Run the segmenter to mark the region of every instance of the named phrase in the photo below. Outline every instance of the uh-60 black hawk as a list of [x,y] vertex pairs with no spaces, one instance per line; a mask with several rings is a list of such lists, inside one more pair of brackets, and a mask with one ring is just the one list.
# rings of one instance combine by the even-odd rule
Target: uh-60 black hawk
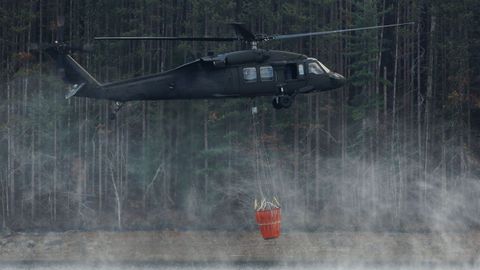
[[315,58],[292,52],[258,49],[257,44],[275,40],[281,40],[373,29],[405,25],[414,23],[406,23],[327,31],[281,35],[254,35],[241,24],[232,23],[236,33],[235,37],[97,37],[96,40],[165,40],[231,42],[238,41],[250,45],[250,49],[203,57],[165,72],[108,83],[100,83],[72,58],[69,53],[78,49],[63,42],[61,33],[55,44],[47,49],[48,53],[55,58],[62,71],[64,80],[72,86],[66,98],[74,96],[117,101],[115,113],[124,102],[138,100],[202,99],[242,97],[273,96],[272,106],[277,109],[290,107],[294,97],[298,94],[309,93],[315,91],[325,91],[341,87],[345,82],[345,78],[341,75],[332,71]]

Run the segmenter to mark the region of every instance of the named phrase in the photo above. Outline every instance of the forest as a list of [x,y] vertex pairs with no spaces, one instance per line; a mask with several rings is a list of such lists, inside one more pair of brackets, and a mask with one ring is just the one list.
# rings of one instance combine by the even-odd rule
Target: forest
[[[161,229],[186,230],[249,230],[255,228],[254,199],[277,197],[282,205],[284,230],[425,232],[440,230],[467,230],[479,228],[480,222],[480,44],[480,2],[476,0],[255,0],[0,0],[0,221],[2,230],[116,230]],[[55,41],[55,20],[60,16],[65,16],[65,39],[75,44],[91,44],[93,53],[74,53],[74,57],[102,83],[165,71],[213,52],[217,54],[241,49],[239,44],[183,41],[94,42],[95,36],[230,36],[235,33],[227,23],[242,22],[255,33],[287,34],[410,22],[416,23],[402,27],[272,42],[261,48],[297,52],[313,57],[347,78],[347,84],[340,89],[297,96],[291,109],[274,110],[270,98],[128,102],[113,120],[109,118],[114,102],[82,98],[64,99],[67,86],[56,73],[55,62],[36,48]],[[259,111],[252,115],[253,105]]]

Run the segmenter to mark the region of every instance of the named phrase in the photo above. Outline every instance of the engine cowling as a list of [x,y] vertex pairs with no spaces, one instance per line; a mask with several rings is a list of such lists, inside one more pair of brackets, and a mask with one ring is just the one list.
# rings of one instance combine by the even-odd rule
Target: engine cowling
[[227,65],[238,65],[246,63],[258,62],[262,62],[266,60],[269,56],[265,54],[263,50],[251,50],[249,51],[242,51],[234,53],[231,54],[226,57],[225,61]]

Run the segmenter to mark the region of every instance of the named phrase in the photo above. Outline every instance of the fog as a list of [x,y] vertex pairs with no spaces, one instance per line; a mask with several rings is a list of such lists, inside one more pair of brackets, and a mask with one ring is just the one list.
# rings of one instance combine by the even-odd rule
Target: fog
[[[480,239],[478,234],[480,191],[474,154],[459,146],[465,133],[451,133],[449,141],[439,136],[447,123],[432,123],[429,137],[443,140],[445,144],[429,143],[429,148],[417,137],[427,135],[409,124],[386,128],[364,120],[349,119],[349,125],[341,124],[342,110],[332,110],[318,119],[299,105],[313,101],[314,96],[298,97],[292,110],[273,111],[268,99],[223,101],[184,101],[133,103],[122,110],[114,120],[107,119],[110,103],[79,99],[67,101],[61,99],[62,85],[53,77],[45,77],[44,84],[53,88],[38,99],[15,97],[13,89],[22,89],[31,77],[21,77],[9,84],[12,95],[7,105],[10,119],[4,139],[7,143],[4,167],[12,172],[2,179],[2,217],[5,239],[0,243],[5,261],[21,256],[22,260],[55,259],[113,262],[122,258],[128,261],[192,261],[211,262],[226,261],[287,263],[292,262],[318,262],[327,263],[308,267],[328,269],[332,265],[353,265],[373,264],[381,269],[386,265],[458,264],[477,264]],[[282,208],[282,235],[278,240],[263,241],[255,224],[253,204],[255,199],[270,199],[278,197]],[[319,106],[335,102],[335,95],[319,94]],[[305,114],[304,118],[295,120],[295,114]],[[257,113],[252,115],[251,106],[257,106]],[[153,233],[132,233],[146,230]],[[27,110],[37,112],[33,117]],[[33,125],[30,116],[38,121]]]

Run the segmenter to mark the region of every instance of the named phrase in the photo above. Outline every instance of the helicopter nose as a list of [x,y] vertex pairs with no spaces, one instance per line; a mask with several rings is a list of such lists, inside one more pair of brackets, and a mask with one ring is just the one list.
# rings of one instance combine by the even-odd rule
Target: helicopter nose
[[346,81],[345,77],[338,73],[332,72],[330,75],[330,76],[332,83],[336,89],[337,88],[343,86],[346,82]]

